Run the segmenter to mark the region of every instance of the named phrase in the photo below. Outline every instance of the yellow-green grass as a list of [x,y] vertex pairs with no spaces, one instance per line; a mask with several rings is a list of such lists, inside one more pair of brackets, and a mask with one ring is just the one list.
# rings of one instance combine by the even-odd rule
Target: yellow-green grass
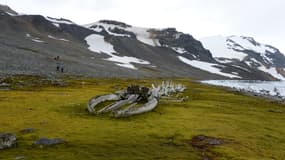
[[[201,153],[188,144],[192,137],[198,135],[204,135],[226,139],[227,143],[210,149],[212,154],[218,159],[272,160],[285,160],[285,110],[284,105],[267,101],[261,98],[245,96],[237,92],[228,91],[223,88],[203,85],[186,79],[177,81],[188,86],[183,96],[190,96],[186,102],[179,103],[161,100],[158,107],[152,112],[128,118],[118,119],[112,118],[107,115],[94,116],[87,113],[86,104],[91,97],[102,94],[113,92],[125,87],[130,84],[140,84],[147,85],[161,80],[96,79],[94,80],[71,80],[68,87],[61,87],[45,86],[37,89],[0,91],[0,132],[7,132],[16,133],[18,140],[18,147],[0,151],[0,159],[13,160],[20,155],[29,160],[98,160],[104,160],[165,159],[201,159]],[[67,144],[50,147],[33,146],[32,142],[41,137],[52,138],[62,138],[66,140]],[[35,133],[21,134],[20,129],[35,128]]]

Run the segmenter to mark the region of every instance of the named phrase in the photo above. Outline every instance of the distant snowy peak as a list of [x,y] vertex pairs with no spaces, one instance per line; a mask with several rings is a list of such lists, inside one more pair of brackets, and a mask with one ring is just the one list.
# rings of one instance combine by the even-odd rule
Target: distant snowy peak
[[266,73],[277,79],[283,80],[285,76],[284,71],[285,66],[284,62],[285,60],[285,56],[277,49],[269,45],[263,44],[258,42],[251,37],[239,36],[230,36],[226,37],[220,36],[214,36],[200,39],[204,47],[211,51],[212,55],[218,62],[230,65],[241,66],[245,65],[249,68],[254,70],[258,70]]
[[266,65],[273,65],[274,63],[274,55],[275,53],[279,53],[279,50],[269,45],[267,45],[260,43],[256,41],[251,37],[239,36],[230,36],[226,37],[220,36],[211,36],[213,37],[208,37],[200,39],[200,40],[205,48],[210,50],[212,54],[216,59],[217,60],[222,63],[225,63],[232,62],[228,60],[235,59],[241,61],[245,60],[246,59],[250,59],[247,57],[258,58],[256,59],[262,58],[258,61]]
[[200,40],[205,48],[211,51],[213,57],[216,58],[237,59],[241,61],[242,60],[247,56],[247,54],[234,50],[229,44],[229,40],[227,37],[219,36],[211,36],[213,37],[208,37],[200,39]]
[[271,46],[259,43],[255,41],[252,37],[238,36],[230,36],[228,37],[227,38],[227,46],[232,49],[244,51],[247,50],[253,51],[257,53],[263,54],[270,53],[274,53],[279,51],[275,48]]

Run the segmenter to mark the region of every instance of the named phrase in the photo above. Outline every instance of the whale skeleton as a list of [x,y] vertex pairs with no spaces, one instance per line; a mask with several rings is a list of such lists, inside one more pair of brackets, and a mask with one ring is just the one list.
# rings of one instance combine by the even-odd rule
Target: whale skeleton
[[[127,90],[111,94],[101,95],[94,97],[87,102],[87,108],[90,114],[96,114],[111,113],[111,116],[118,118],[121,117],[126,117],[140,114],[145,113],[151,111],[157,107],[161,97],[169,96],[174,93],[182,92],[187,88],[181,84],[176,84],[172,81],[162,81],[162,84],[155,86],[153,83],[151,88],[142,87],[136,86],[130,86]],[[114,102],[98,110],[98,105],[107,101]]]

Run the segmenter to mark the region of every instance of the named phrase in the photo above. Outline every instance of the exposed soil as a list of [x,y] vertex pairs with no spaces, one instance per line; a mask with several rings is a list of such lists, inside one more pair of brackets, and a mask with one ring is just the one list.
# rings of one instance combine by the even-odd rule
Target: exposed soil
[[222,145],[225,144],[225,140],[218,138],[201,135],[196,135],[198,136],[194,136],[188,143],[194,148],[201,154],[202,160],[214,160],[215,157],[217,157],[217,153],[212,152],[210,149],[216,146]]

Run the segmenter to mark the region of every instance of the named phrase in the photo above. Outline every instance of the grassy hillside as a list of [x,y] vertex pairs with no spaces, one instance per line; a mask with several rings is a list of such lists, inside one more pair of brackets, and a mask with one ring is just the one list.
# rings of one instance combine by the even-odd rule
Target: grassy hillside
[[[273,159],[280,160],[285,159],[285,106],[274,102],[270,102],[259,98],[246,96],[217,87],[207,86],[187,80],[176,80],[188,86],[183,96],[190,96],[188,101],[179,103],[162,100],[157,108],[153,112],[129,118],[119,119],[111,118],[107,115],[101,116],[89,115],[85,110],[87,100],[96,95],[113,92],[130,84],[141,84],[148,85],[158,80],[124,80],[118,79],[98,80],[70,80],[68,86],[63,87],[46,84],[40,87],[36,85],[35,81],[30,85],[19,87],[15,85],[11,91],[0,91],[0,132],[9,132],[16,133],[18,140],[17,148],[0,151],[0,159],[13,160],[17,157],[23,156],[28,160],[90,160],[94,159],[102,160],[165,159],[202,159],[204,153],[215,159],[222,159],[269,160]],[[192,137],[197,135],[204,135],[223,139],[225,143],[205,151],[194,148],[190,144]],[[64,138],[68,143],[52,147],[46,147],[32,146],[31,144],[40,137],[55,138]],[[23,134],[18,131],[26,128],[35,128],[35,133]]]

